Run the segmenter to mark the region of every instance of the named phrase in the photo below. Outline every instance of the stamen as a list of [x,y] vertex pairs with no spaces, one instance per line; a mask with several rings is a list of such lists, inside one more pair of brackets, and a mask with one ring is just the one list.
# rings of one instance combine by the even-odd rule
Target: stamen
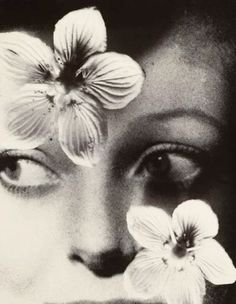
[[169,230],[171,238],[172,243],[175,245],[177,244],[177,241],[173,231],[170,226],[169,229]]
[[191,252],[199,250],[201,247],[202,246],[194,246],[196,247],[186,248],[187,252]]

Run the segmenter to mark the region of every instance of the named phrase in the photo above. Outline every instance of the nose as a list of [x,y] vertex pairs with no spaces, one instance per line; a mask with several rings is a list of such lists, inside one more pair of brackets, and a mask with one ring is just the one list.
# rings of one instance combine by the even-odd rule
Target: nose
[[84,264],[89,269],[97,276],[102,277],[110,277],[116,274],[123,273],[128,265],[131,261],[133,257],[133,253],[126,254],[119,248],[114,248],[114,249],[101,252],[94,253],[83,251],[78,250],[74,250],[73,254],[69,257],[72,262],[79,262]]
[[[82,263],[97,276],[102,277],[110,277],[119,273],[123,273],[126,268],[133,258],[134,254],[133,247],[126,228],[126,206],[122,206],[121,189],[118,184],[112,182],[112,177],[101,171],[99,173],[97,169],[87,169],[80,177],[80,186],[79,190],[73,192],[73,197],[75,202],[73,215],[75,227],[73,241],[68,259],[73,263]],[[114,188],[114,184],[117,186]]]

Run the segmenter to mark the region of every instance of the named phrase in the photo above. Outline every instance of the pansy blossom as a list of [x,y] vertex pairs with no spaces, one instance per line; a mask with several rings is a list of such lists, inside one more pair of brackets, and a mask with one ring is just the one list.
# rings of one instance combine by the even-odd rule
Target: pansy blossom
[[1,130],[5,137],[0,139],[8,148],[31,149],[39,146],[51,138],[57,132],[61,147],[70,159],[75,163],[81,165],[91,166],[98,161],[100,151],[106,141],[107,127],[105,109],[110,110],[120,109],[124,107],[140,93],[143,80],[143,73],[138,63],[126,55],[106,51],[106,29],[103,18],[98,10],[92,7],[78,10],[69,13],[56,23],[53,39],[54,51],[39,39],[23,32],[9,32],[0,34],[0,65],[1,69],[0,84],[0,100]]
[[209,205],[202,201],[198,200],[190,200],[182,203],[173,212],[172,218],[162,209],[150,206],[142,206],[132,207],[127,215],[128,230],[133,237],[142,248],[138,253],[133,261],[126,270],[125,275],[125,286],[132,296],[137,296],[147,298],[153,298],[168,304],[202,304],[205,293],[205,279],[216,285],[233,284],[236,279],[236,270],[230,258],[222,246],[213,238],[217,235],[219,226],[217,217]]

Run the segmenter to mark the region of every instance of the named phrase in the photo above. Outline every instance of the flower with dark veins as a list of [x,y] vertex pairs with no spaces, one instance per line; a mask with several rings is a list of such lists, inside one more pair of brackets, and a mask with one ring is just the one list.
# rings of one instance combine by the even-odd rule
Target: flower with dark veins
[[62,149],[73,162],[80,165],[91,166],[97,163],[101,149],[106,140],[107,134],[107,125],[104,109],[114,110],[123,108],[140,93],[144,77],[140,66],[129,56],[112,52],[106,52],[106,28],[100,12],[94,7],[77,10],[69,13],[57,22],[53,36],[54,52],[43,42],[39,39],[22,32],[9,32],[0,34],[0,53],[1,81],[0,87],[1,111],[3,126],[5,137],[1,142],[5,142],[8,148],[31,149],[43,144],[57,131]]
[[146,298],[154,298],[168,304],[202,304],[205,293],[205,279],[216,285],[233,284],[236,280],[236,270],[230,258],[222,246],[213,238],[217,235],[219,226],[217,217],[209,205],[202,201],[198,200],[190,200],[182,203],[174,210],[172,218],[160,208],[143,206],[131,207],[127,215],[128,230],[133,237],[142,248],[133,261],[126,270],[125,275],[125,286],[130,294]]

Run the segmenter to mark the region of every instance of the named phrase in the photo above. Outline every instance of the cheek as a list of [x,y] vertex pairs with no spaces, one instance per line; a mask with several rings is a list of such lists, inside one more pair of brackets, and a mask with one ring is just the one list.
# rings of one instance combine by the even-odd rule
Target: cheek
[[7,194],[0,193],[0,278],[0,282],[4,282],[15,288],[21,288],[37,279],[41,271],[49,262],[58,248],[58,244],[62,244],[59,222],[57,212],[51,207],[41,205],[39,201],[22,201]]
[[133,205],[150,205],[156,207],[161,208],[170,214],[172,214],[173,210],[175,209],[177,205],[186,200],[189,199],[189,195],[188,191],[177,190],[177,189],[171,186],[167,185],[161,185],[154,181],[146,179],[138,179],[137,181],[133,181],[130,185],[130,203]]

